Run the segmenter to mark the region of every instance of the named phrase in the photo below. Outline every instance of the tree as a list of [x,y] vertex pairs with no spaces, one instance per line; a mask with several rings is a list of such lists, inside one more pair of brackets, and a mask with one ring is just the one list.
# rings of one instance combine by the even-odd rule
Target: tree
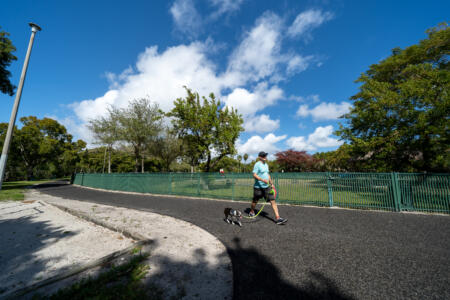
[[156,138],[152,151],[157,157],[161,159],[162,164],[164,171],[170,171],[170,167],[173,162],[182,155],[182,140],[178,138],[178,136],[173,133],[169,128],[165,128],[163,132],[160,136]]
[[312,171],[314,170],[316,161],[312,156],[306,153],[306,151],[297,151],[290,149],[285,151],[279,152],[275,154],[276,158],[276,161],[281,169],[288,172],[297,172]]
[[118,141],[119,141],[120,137],[118,114],[113,113],[112,109],[110,108],[106,117],[101,117],[97,119],[93,119],[89,121],[88,128],[93,132],[96,142],[108,146],[105,149],[105,155],[108,150],[108,173],[111,173],[111,154],[113,149],[113,145]]
[[[23,125],[19,130],[16,126],[14,130],[14,137],[11,144],[11,149],[6,169],[7,180],[18,179],[45,178],[65,176],[69,175],[74,172],[77,164],[80,160],[81,153],[87,144],[81,140],[72,143],[72,137],[67,131],[65,127],[54,120],[49,118],[39,119],[34,116],[20,118],[20,120]],[[0,146],[3,146],[7,125],[5,122],[0,125]]]
[[[236,152],[235,143],[241,132],[244,130],[242,126],[243,122],[242,116],[233,108],[223,107],[220,101],[217,101],[213,93],[209,94],[209,100],[205,97],[200,98],[199,94],[192,91],[185,87],[188,96],[185,99],[179,98],[174,101],[175,107],[167,115],[172,118],[173,130],[184,142],[184,147],[186,154],[189,158],[191,166],[198,166],[201,160],[206,160],[205,167],[205,171],[209,172],[221,159],[227,155],[234,155]],[[212,163],[212,156],[214,152],[217,156]]]
[[428,37],[417,44],[404,49],[396,48],[392,50],[392,55],[378,63],[370,66],[369,70],[362,74],[356,82],[361,83],[359,92],[350,99],[354,101],[352,110],[343,117],[347,120],[347,128],[340,124],[340,129],[335,133],[350,144],[353,158],[359,161],[361,166],[367,171],[432,171],[445,172],[450,170],[450,119],[450,68],[448,59],[450,51],[450,29],[446,23],[427,31]]
[[7,69],[14,60],[17,60],[17,57],[12,54],[16,49],[8,37],[10,34],[4,31],[0,31],[0,91],[5,94],[13,95],[15,87],[10,81],[9,77],[10,79],[11,73]]
[[163,114],[157,103],[152,103],[148,98],[140,98],[130,102],[127,108],[123,109],[111,108],[111,114],[113,119],[117,119],[120,125],[119,136],[120,134],[121,139],[131,144],[134,150],[135,162],[135,172],[138,172],[139,166],[140,164],[142,174],[144,171],[144,159],[143,155],[146,150],[150,149],[152,144],[161,131],[162,129],[162,124]]

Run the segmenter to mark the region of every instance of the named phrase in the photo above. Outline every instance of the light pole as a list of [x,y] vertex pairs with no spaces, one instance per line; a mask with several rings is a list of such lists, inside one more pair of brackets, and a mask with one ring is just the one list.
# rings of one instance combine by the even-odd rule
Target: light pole
[[0,159],[0,189],[1,191],[5,171],[8,153],[14,127],[18,109],[25,79],[28,65],[34,39],[36,32],[41,31],[41,28],[37,25],[33,23],[29,23],[32,33],[30,39],[26,56],[23,67],[19,84],[17,91],[13,108],[11,115],[9,124]]

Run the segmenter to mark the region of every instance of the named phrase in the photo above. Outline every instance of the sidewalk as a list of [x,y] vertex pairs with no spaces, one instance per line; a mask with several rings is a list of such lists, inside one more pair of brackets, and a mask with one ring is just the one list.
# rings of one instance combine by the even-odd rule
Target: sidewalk
[[218,239],[202,229],[189,223],[169,217],[147,212],[64,199],[43,194],[31,189],[27,194],[25,202],[14,202],[0,203],[0,240],[7,243],[3,249],[12,249],[5,254],[1,251],[0,266],[3,271],[0,277],[0,298],[5,294],[45,279],[79,265],[132,245],[133,240],[150,239],[150,255],[146,262],[150,267],[143,283],[160,287],[164,292],[164,298],[175,296],[181,299],[202,299],[207,298],[232,299],[232,279],[231,262],[224,246]]

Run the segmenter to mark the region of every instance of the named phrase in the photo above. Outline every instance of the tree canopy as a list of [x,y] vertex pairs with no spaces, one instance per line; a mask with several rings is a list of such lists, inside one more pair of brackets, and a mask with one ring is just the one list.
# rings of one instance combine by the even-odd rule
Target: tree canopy
[[[167,115],[172,118],[173,131],[182,139],[186,155],[189,158],[191,166],[197,166],[202,160],[206,161],[205,166],[205,171],[209,172],[221,159],[227,155],[234,155],[236,152],[235,143],[240,134],[243,130],[243,119],[236,109],[225,107],[215,97],[213,93],[209,94],[209,99],[196,93],[185,87],[187,94],[187,98],[179,98],[174,101],[175,106]],[[212,162],[213,153],[215,154],[216,158]]]
[[10,82],[10,78],[11,74],[7,69],[14,60],[17,60],[17,57],[12,54],[16,49],[8,37],[10,33],[0,30],[0,91],[5,94],[13,95],[14,93],[15,86]]
[[353,108],[344,117],[347,121],[347,127],[342,125],[337,133],[351,145],[351,155],[361,167],[369,171],[448,171],[450,167],[450,94],[450,73],[448,60],[450,52],[450,29],[446,23],[427,31],[428,37],[417,44],[404,49],[394,48],[391,56],[373,65],[355,81],[361,84],[358,93],[351,97]]
[[[14,137],[12,141],[6,168],[6,179],[26,179],[41,178],[60,177],[69,175],[75,171],[77,163],[80,161],[80,153],[86,147],[86,143],[81,140],[73,142],[72,137],[67,131],[65,127],[54,120],[49,118],[39,119],[33,115],[28,117],[21,117],[20,122],[24,125],[19,129],[14,127]],[[6,134],[8,123],[0,123],[0,148],[2,148]]]

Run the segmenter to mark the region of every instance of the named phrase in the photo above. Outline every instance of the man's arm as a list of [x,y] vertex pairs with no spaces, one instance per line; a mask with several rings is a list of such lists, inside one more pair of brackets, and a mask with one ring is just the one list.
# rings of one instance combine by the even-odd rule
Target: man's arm
[[269,180],[263,179],[260,177],[255,173],[253,173],[253,177],[258,180],[268,184],[270,179],[270,175],[269,177]]

